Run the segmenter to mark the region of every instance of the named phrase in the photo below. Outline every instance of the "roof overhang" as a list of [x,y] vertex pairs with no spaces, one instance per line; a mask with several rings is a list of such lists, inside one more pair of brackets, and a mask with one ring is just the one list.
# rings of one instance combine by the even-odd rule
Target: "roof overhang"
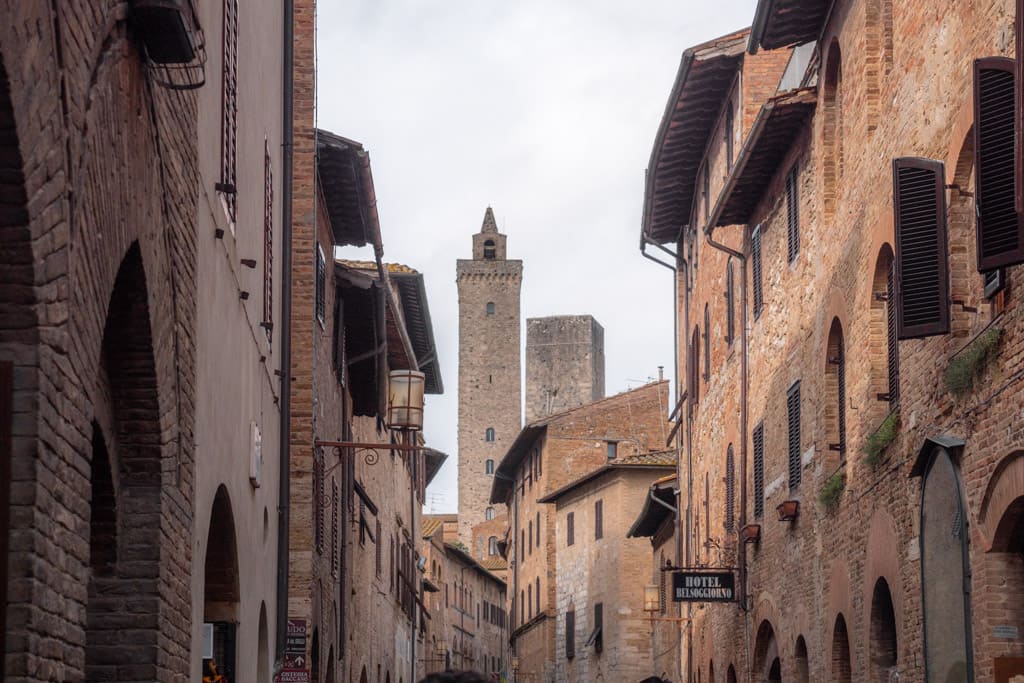
[[747,223],[793,143],[803,130],[816,105],[817,100],[816,87],[806,87],[774,96],[763,105],[738,156],[709,217],[708,226],[738,225]]
[[536,501],[543,504],[557,503],[560,499],[581,487],[611,472],[634,470],[651,471],[672,471],[676,470],[676,464],[631,464],[609,463],[597,469],[545,496]]
[[749,38],[748,51],[753,55],[760,49],[770,50],[807,43],[818,39],[832,11],[836,0],[759,0]]
[[958,437],[950,435],[939,435],[926,438],[917,456],[909,474],[910,478],[922,476],[926,473],[936,451],[940,449],[946,450],[955,462],[959,462],[960,456],[965,446],[965,441]]
[[491,571],[485,567],[469,554],[456,545],[451,543],[445,543],[445,552],[453,555],[463,563],[475,569],[477,573],[489,579],[498,584],[504,586],[505,582]]
[[749,30],[745,29],[687,49],[683,54],[678,72],[655,140],[647,170],[641,237],[661,245],[674,242],[689,219],[695,195],[697,174],[705,153],[708,138],[731,88],[736,73],[741,67]]
[[440,470],[448,456],[447,454],[432,448],[423,448],[425,459],[425,482],[428,486]]
[[650,489],[643,507],[637,519],[627,533],[627,538],[640,537],[653,537],[663,522],[670,516],[674,515],[676,492],[675,487],[663,487],[655,486]]
[[362,144],[318,128],[316,132],[317,148],[317,175],[323,194],[336,246],[363,246],[369,243],[380,244],[381,240],[375,193],[369,156]]
[[418,272],[407,273],[396,272],[391,274],[391,278],[398,286],[406,327],[420,371],[425,374],[425,391],[429,394],[443,394],[443,388],[438,355],[432,325],[423,275]]

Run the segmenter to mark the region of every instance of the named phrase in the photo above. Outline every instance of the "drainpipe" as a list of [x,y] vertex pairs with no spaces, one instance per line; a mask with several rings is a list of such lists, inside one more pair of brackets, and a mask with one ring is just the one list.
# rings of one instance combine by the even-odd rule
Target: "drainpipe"
[[275,660],[283,659],[288,609],[290,471],[289,457],[290,451],[291,334],[291,297],[293,140],[294,0],[283,0],[283,91],[282,108],[283,114],[282,175],[282,247],[280,336],[281,354],[280,389],[279,466],[278,534],[277,556],[276,619]]
[[[714,222],[710,222],[705,229],[706,241],[708,245],[737,259],[740,263],[740,309],[741,313],[740,328],[741,353],[740,382],[740,430],[741,434],[740,447],[740,501],[739,530],[747,524],[747,511],[748,413],[748,398],[749,380],[748,357],[747,279],[747,258],[745,253],[734,249],[714,240]],[[738,538],[739,547],[737,554],[739,578],[739,601],[745,615],[745,621],[749,620],[750,610],[747,601],[748,590],[746,552],[745,543],[740,543]],[[746,657],[749,671],[750,657],[750,623],[746,629]],[[744,229],[744,243],[747,238],[747,230]]]

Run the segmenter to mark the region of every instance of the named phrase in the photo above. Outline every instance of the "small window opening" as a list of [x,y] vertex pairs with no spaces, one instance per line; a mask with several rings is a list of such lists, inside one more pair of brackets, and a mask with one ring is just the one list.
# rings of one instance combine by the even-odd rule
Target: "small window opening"
[[494,472],[494,459],[487,459],[485,463],[485,473],[491,476]]
[[609,460],[617,458],[617,442],[613,441],[607,441],[607,456]]
[[486,240],[484,244],[484,258],[487,260],[494,260],[496,257],[496,251],[495,244],[493,240]]
[[486,307],[486,315],[491,316],[495,314],[495,302],[487,302]]
[[485,442],[495,442],[495,431],[493,427],[488,427],[485,432]]

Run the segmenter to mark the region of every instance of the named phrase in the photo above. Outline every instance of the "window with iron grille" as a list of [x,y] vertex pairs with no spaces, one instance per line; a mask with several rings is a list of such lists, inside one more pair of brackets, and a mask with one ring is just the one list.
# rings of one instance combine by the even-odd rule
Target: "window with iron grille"
[[724,498],[725,504],[724,523],[723,525],[726,531],[732,533],[735,529],[735,472],[734,453],[732,443],[727,448],[725,471],[725,494]]
[[939,161],[917,158],[898,158],[893,160],[896,282],[898,319],[897,324],[898,339],[906,339],[947,334],[950,328],[947,224],[944,164]]
[[221,192],[227,206],[229,218],[233,223],[236,219],[237,203],[237,141],[238,103],[237,92],[238,44],[238,0],[223,0],[223,29],[222,46],[223,50],[221,147],[221,178],[216,188]]
[[726,275],[726,292],[727,314],[727,327],[726,340],[729,345],[732,345],[735,335],[735,302],[733,257],[731,256],[727,260]]
[[764,427],[763,422],[757,425],[753,432],[753,457],[754,515],[758,518],[762,517],[764,512]]
[[787,225],[788,245],[787,254],[789,263],[793,263],[799,254],[800,243],[799,224],[798,167],[795,163],[786,176],[785,188],[787,205]]
[[710,337],[710,319],[709,306],[705,303],[704,314],[704,353],[703,376],[705,382],[710,382],[711,362]]
[[751,262],[753,297],[753,310],[754,318],[758,319],[762,313],[763,307],[762,260],[762,246],[761,229],[759,225],[752,230],[751,238]]
[[1024,221],[1016,209],[1015,196],[1015,63],[1013,59],[1001,57],[990,57],[974,61],[975,160],[976,186],[975,191],[978,271],[982,272],[1024,262]]
[[566,519],[567,533],[567,546],[572,546],[574,543],[574,512],[569,512]]
[[264,174],[264,244],[263,320],[262,324],[269,339],[272,338],[273,320],[273,173],[269,142],[265,139]]
[[565,625],[565,650],[567,659],[573,659],[575,656],[575,610],[569,610],[566,612]]
[[322,248],[318,244],[316,254],[316,270],[315,313],[317,318],[322,325],[325,321],[325,313],[326,301],[325,292],[327,275],[326,270],[326,259]]
[[801,482],[801,427],[800,382],[796,381],[790,388],[787,393],[788,448],[788,465],[789,487],[790,491],[798,489]]
[[314,448],[313,456],[314,512],[314,537],[316,551],[322,555],[324,549],[324,504],[325,492],[324,457],[322,448]]
[[887,378],[888,400],[891,409],[895,409],[898,405],[899,393],[899,363],[897,327],[897,302],[895,290],[895,260],[892,260],[888,267],[886,288],[887,360]]
[[603,536],[603,500],[599,500],[595,502],[595,540],[601,539]]
[[332,576],[337,577],[339,568],[339,529],[338,518],[340,502],[339,493],[339,488],[336,480],[332,476],[331,535],[331,554],[330,563]]

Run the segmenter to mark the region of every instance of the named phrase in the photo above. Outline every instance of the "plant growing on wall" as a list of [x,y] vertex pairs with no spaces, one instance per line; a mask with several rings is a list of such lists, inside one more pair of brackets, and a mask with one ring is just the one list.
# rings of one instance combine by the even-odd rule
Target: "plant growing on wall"
[[1000,328],[992,328],[976,338],[972,343],[953,358],[948,365],[944,374],[944,380],[947,390],[955,396],[960,396],[971,391],[987,366],[995,358],[995,353],[1004,331]]
[[819,502],[830,512],[834,510],[838,504],[845,487],[846,481],[845,472],[837,471],[826,480],[819,494]]
[[899,423],[899,413],[893,410],[883,421],[876,431],[867,437],[862,447],[865,456],[865,461],[873,468],[882,462],[885,449],[896,439]]

